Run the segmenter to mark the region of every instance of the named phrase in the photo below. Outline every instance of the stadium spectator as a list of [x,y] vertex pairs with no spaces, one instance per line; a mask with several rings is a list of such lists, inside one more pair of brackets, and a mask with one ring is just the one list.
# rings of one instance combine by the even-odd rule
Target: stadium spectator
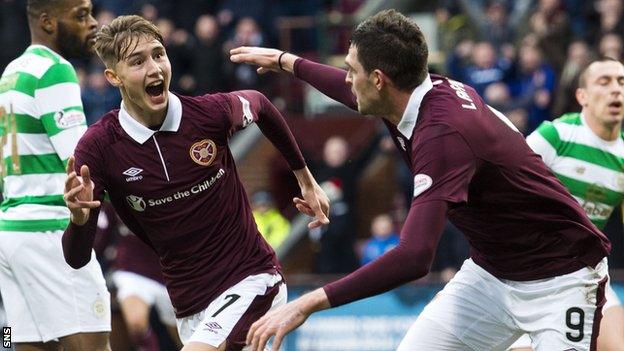
[[186,0],[182,2],[176,2],[166,1],[171,4],[173,8],[171,14],[176,24],[189,32],[194,32],[198,18],[207,14],[215,14],[220,5],[220,1],[192,0]]
[[185,345],[182,351],[242,350],[248,325],[271,308],[285,302],[286,292],[275,253],[257,231],[245,191],[238,177],[227,141],[233,133],[255,122],[287,160],[299,182],[304,200],[295,198],[297,208],[316,217],[309,227],[327,224],[328,200],[309,171],[294,139],[279,111],[258,91],[242,91],[193,97],[170,93],[171,68],[158,27],[138,16],[120,16],[99,31],[95,45],[98,54],[106,66],[105,74],[109,82],[120,89],[123,98],[121,108],[110,112],[88,130],[76,147],[75,157],[69,158],[64,198],[72,216],[63,238],[63,249],[67,263],[72,267],[79,268],[87,263],[94,238],[100,204],[106,192],[120,218],[131,231],[157,252],[176,316],[180,338]]
[[97,21],[100,26],[107,25],[116,17],[116,15],[113,11],[105,10],[107,9],[102,9],[97,13],[96,18]]
[[163,27],[163,39],[167,49],[167,55],[171,62],[172,70],[174,74],[172,77],[172,85],[173,89],[186,93],[192,93],[195,89],[195,81],[191,78],[193,73],[191,69],[194,55],[195,40],[191,34],[184,28],[176,27],[174,23],[171,19],[163,17],[159,19],[156,23],[159,29]]
[[195,91],[199,94],[212,93],[225,90],[224,59],[222,48],[223,42],[221,38],[219,24],[213,16],[207,15],[202,15],[197,20],[195,27],[195,36],[197,41],[192,59],[192,66],[191,70],[192,76],[195,81]]
[[590,21],[588,30],[589,34],[589,42],[596,43],[607,33],[624,33],[624,5],[622,0],[594,0],[594,6],[597,16],[595,21]]
[[457,54],[452,55],[449,64],[454,67],[448,69],[454,73],[456,78],[469,84],[475,88],[480,95],[484,94],[486,88],[491,84],[497,82],[504,81],[507,77],[510,67],[510,63],[504,58],[498,56],[493,45],[488,42],[478,42],[471,46],[470,53],[471,59],[469,64],[462,64],[463,59]]
[[[265,33],[275,30],[273,23],[275,10],[274,7],[280,3],[268,0],[258,0],[250,2],[246,0],[224,0],[220,2],[216,17],[217,17],[220,26],[228,33],[234,31],[242,19],[246,18],[250,19],[259,26],[259,31]],[[305,7],[306,5],[296,0],[296,7]]]
[[557,88],[555,94],[552,110],[552,115],[559,116],[566,112],[579,111],[580,107],[577,102],[575,96],[575,92],[578,85],[578,78],[582,69],[589,63],[592,57],[592,53],[585,40],[574,40],[569,47],[566,62],[561,71]]
[[[502,0],[492,0],[477,2],[469,0],[457,0],[463,11],[469,18],[469,23],[476,28],[478,41],[486,41],[492,43],[498,52],[506,44],[513,42],[518,27],[523,23],[524,18],[530,9],[531,1],[521,0],[509,2]],[[513,6],[510,8],[509,3]]]
[[111,328],[110,297],[99,265],[91,248],[85,250],[85,260],[81,269],[73,271],[64,261],[61,246],[61,239],[70,215],[62,200],[64,166],[87,127],[75,68],[66,60],[76,58],[86,58],[92,55],[97,21],[93,18],[91,1],[58,1],[28,0],[27,4],[28,24],[31,35],[30,46],[6,67],[0,79],[0,115],[4,153],[2,159],[3,194],[4,198],[0,215],[0,288],[7,311],[8,325],[12,327],[11,338],[18,350],[47,350],[63,348],[68,351],[91,350],[110,350],[109,335]]
[[527,132],[532,132],[543,120],[550,120],[550,106],[554,95],[556,79],[555,73],[551,66],[543,59],[542,53],[538,46],[533,45],[530,41],[522,45],[519,51],[519,57],[509,82],[510,90],[512,97],[518,105],[525,109],[528,113]]
[[571,38],[570,23],[568,15],[564,10],[562,5],[561,0],[539,0],[536,11],[531,15],[528,22],[527,31],[523,31],[523,37],[530,34],[536,37],[538,45],[547,63],[556,69],[561,68],[564,64],[567,46]]
[[196,82],[189,69],[190,62],[192,62],[194,56],[193,51],[194,45],[192,40],[184,29],[177,28],[172,20],[166,17],[161,17],[155,23],[161,33],[164,42],[168,50],[168,54],[172,67],[172,72],[177,72],[176,76],[172,77],[172,88],[178,90],[185,92],[190,92],[195,90],[196,86]]
[[468,16],[463,12],[462,12],[454,1],[438,1],[434,14],[438,28],[438,36],[437,40],[442,52],[446,53],[450,53],[456,48],[457,44],[465,40],[469,40],[472,42],[476,36],[473,30]]
[[[265,42],[264,35],[254,19],[250,17],[246,17],[241,19],[236,25],[233,35],[224,43],[223,48],[225,55],[232,48],[240,46],[263,46]],[[226,78],[230,85],[230,88],[235,90],[242,89],[263,89],[266,82],[266,77],[261,76],[251,67],[247,65],[236,65],[228,62],[226,66],[227,70],[227,74]]]
[[290,229],[290,223],[279,211],[276,207],[272,195],[266,191],[257,191],[251,198],[251,203],[254,219],[258,227],[258,230],[269,244],[275,249],[279,247],[288,236]]
[[[523,137],[502,114],[489,108],[470,86],[427,72],[428,48],[421,31],[415,23],[393,10],[378,13],[360,23],[354,32],[346,61],[347,71],[309,61],[279,50],[262,48],[237,48],[231,52],[233,61],[261,65],[260,71],[288,71],[363,115],[381,115],[414,176],[414,198],[398,246],[373,262],[337,281],[324,286],[268,313],[251,326],[247,339],[253,351],[263,350],[269,337],[276,335],[272,350],[278,350],[285,334],[298,327],[314,312],[376,295],[427,274],[447,216],[467,237],[471,245],[471,256],[454,277],[420,315],[399,346],[397,350],[482,350],[505,349],[524,331],[529,331],[539,351],[576,348],[583,350],[593,348],[604,303],[604,288],[608,278],[607,255],[610,249],[610,242],[590,221],[581,207],[527,145]],[[555,325],[556,321],[566,321],[567,325]]]
[[312,169],[316,175],[318,181],[332,199],[332,205],[330,209],[330,215],[332,219],[329,225],[312,229],[310,233],[311,240],[318,242],[319,247],[316,255],[314,272],[324,274],[348,273],[358,266],[356,254],[354,250],[355,240],[354,208],[355,192],[358,172],[365,163],[366,153],[356,162],[351,162],[349,149],[346,139],[340,136],[332,136],[326,140],[323,149],[323,157],[321,162],[311,164]]
[[87,83],[85,87],[82,91],[82,99],[84,103],[84,109],[88,125],[95,123],[101,117],[110,110],[118,107],[121,100],[121,97],[118,90],[108,84],[103,74],[99,71],[91,71],[86,78]]
[[371,226],[371,238],[366,241],[363,247],[360,262],[361,265],[365,265],[373,261],[398,245],[400,238],[394,228],[392,219],[387,213],[374,217]]
[[614,33],[607,33],[601,37],[598,43],[598,51],[599,55],[612,58],[617,60],[621,60],[624,58],[623,51],[624,51],[622,37],[621,32],[617,33],[613,32]]

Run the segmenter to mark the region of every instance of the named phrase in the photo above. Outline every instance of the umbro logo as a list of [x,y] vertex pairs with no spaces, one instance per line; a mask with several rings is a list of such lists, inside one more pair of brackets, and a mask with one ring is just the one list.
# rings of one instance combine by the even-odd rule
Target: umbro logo
[[208,323],[204,323],[206,327],[204,330],[209,331],[216,334],[218,333],[217,331],[223,328],[216,322],[210,322]]
[[123,174],[129,177],[125,179],[128,182],[130,182],[139,180],[143,178],[140,174],[144,170],[136,167],[132,167],[123,172]]

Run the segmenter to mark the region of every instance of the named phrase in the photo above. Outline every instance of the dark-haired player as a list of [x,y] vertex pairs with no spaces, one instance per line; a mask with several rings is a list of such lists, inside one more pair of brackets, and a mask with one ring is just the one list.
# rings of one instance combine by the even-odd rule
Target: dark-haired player
[[457,274],[419,316],[398,347],[400,351],[427,350],[504,350],[523,333],[530,333],[537,350],[595,350],[605,286],[608,279],[606,256],[610,249],[610,242],[589,220],[580,206],[526,143],[523,137],[502,114],[486,105],[473,88],[443,76],[427,73],[428,48],[422,33],[416,24],[397,11],[381,11],[358,25],[353,34],[344,70],[314,63],[274,49],[238,47],[232,51],[232,61],[260,65],[260,71],[284,70],[311,84],[327,95],[364,114],[381,116],[414,178],[413,200],[397,247],[346,277],[329,284],[267,314],[252,326],[248,338],[253,350],[262,350],[269,337],[276,334],[273,350],[277,349],[284,335],[298,326],[313,312],[378,294],[425,275],[429,269],[447,217],[466,235],[471,247],[471,256]]

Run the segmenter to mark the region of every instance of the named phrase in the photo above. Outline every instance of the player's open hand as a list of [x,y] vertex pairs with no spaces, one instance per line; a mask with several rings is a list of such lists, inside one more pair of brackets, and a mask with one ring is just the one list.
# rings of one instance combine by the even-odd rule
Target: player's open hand
[[64,195],[64,200],[71,213],[71,221],[76,224],[81,225],[85,224],[89,217],[90,209],[100,207],[100,201],[93,201],[93,193],[94,185],[91,179],[88,166],[84,165],[80,168],[80,176],[74,171],[75,163],[75,159],[73,155],[68,159],[67,170],[67,177],[65,182]]
[[[279,72],[280,70],[278,60],[283,51],[270,48],[241,46],[230,50],[230,60],[235,63],[244,63],[259,66],[257,71],[260,75],[270,71]],[[281,60],[285,60],[283,56]],[[283,64],[284,69],[284,61]]]
[[251,351],[263,351],[266,344],[271,337],[275,336],[271,350],[278,351],[285,335],[298,327],[314,312],[326,309],[331,307],[327,296],[324,289],[320,288],[306,294],[291,302],[267,313],[252,325],[247,335],[246,341],[247,345],[251,346]]
[[270,337],[275,336],[271,350],[278,351],[285,335],[299,326],[307,319],[308,315],[304,313],[301,309],[299,300],[296,300],[269,312],[253,324],[248,332],[246,342],[251,347],[251,351],[263,351]]
[[316,218],[308,224],[308,228],[311,229],[316,228],[329,223],[328,214],[329,216],[329,199],[321,187],[315,183],[314,185],[308,188],[301,188],[303,199],[296,197],[293,200],[296,208],[301,212],[307,215]]

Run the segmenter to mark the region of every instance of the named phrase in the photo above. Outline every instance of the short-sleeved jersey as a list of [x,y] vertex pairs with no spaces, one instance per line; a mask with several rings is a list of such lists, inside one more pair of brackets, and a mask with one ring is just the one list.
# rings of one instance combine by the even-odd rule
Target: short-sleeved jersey
[[543,122],[537,130],[527,137],[527,142],[534,151],[542,156],[543,160],[581,205],[594,224],[599,228],[604,228],[614,208],[620,205],[624,198],[624,135],[613,141],[606,141],[597,136],[589,127],[580,113],[569,113],[551,122]]
[[522,136],[503,115],[487,106],[472,88],[442,76],[432,75],[412,95],[403,119],[398,126],[385,122],[415,178],[413,205],[431,200],[442,200],[450,203],[449,218],[467,237],[471,247],[471,257],[479,265],[498,278],[522,281],[546,278],[571,272],[588,265],[595,266],[610,250],[610,242],[589,220],[580,206],[535,153],[529,147]]
[[257,107],[246,98],[246,91],[195,97],[177,96],[169,92],[169,107],[163,124],[158,131],[151,131],[129,116],[125,109],[111,111],[89,129],[76,148],[76,166],[88,165],[95,185],[94,194],[100,200],[106,190],[118,215],[132,232],[155,249],[159,256],[166,285],[178,317],[189,316],[202,310],[218,295],[247,276],[265,272],[276,272],[279,268],[274,252],[258,232],[246,194],[238,175],[228,144],[228,139],[233,132],[257,120]]
[[23,54],[8,65],[0,79],[0,126],[2,158],[3,201],[0,207],[0,230],[38,232],[53,230],[62,230],[67,226],[69,219],[69,212],[63,200],[63,191],[65,176],[65,162],[72,153],[78,141],[87,129],[77,76],[71,64],[49,48],[39,45],[30,45]]

